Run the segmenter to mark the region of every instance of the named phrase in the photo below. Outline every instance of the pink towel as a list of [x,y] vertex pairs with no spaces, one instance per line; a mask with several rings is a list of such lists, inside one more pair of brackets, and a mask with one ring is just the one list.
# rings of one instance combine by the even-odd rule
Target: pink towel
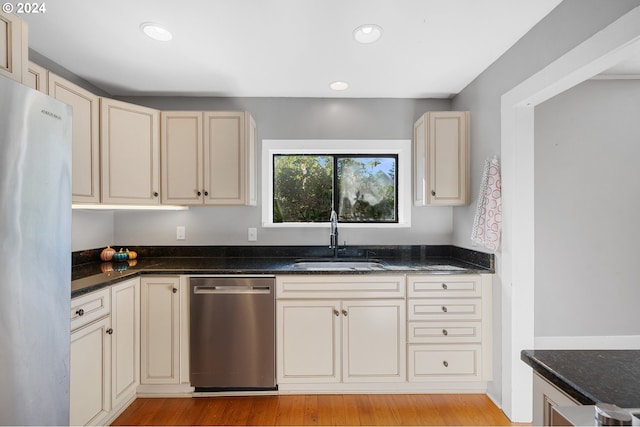
[[501,186],[500,169],[498,159],[495,157],[486,160],[473,225],[471,238],[473,245],[480,245],[492,251],[496,251],[500,243],[501,219]]

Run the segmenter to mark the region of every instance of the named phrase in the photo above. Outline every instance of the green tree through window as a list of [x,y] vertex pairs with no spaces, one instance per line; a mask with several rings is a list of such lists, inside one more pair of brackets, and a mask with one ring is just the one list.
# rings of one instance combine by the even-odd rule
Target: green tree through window
[[332,208],[336,210],[340,222],[363,223],[393,223],[398,221],[397,206],[397,155],[372,156],[368,155],[274,155],[273,160],[274,164],[273,219],[273,223],[294,222],[327,222]]

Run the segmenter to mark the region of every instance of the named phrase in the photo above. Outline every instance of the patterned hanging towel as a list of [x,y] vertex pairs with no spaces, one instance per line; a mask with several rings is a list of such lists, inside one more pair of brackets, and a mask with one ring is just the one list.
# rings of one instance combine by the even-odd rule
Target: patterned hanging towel
[[471,238],[473,246],[480,245],[492,251],[496,251],[500,243],[501,221],[501,183],[499,162],[496,156],[486,160],[473,224]]

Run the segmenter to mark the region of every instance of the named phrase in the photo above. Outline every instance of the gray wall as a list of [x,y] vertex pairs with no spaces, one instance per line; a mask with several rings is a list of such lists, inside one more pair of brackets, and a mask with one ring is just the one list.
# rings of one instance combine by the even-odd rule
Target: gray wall
[[640,335],[640,323],[635,316],[640,295],[637,276],[637,249],[640,236],[638,217],[640,210],[640,96],[640,80],[590,80],[536,107],[535,140],[535,237],[536,243],[535,332],[535,336],[607,336]]
[[[452,110],[471,110],[471,192],[472,202],[469,206],[453,208],[453,229],[452,244],[464,247],[471,247],[470,235],[481,179],[483,162],[488,156],[501,153],[501,96],[617,19],[640,4],[640,0],[565,0],[459,94],[452,100]],[[501,315],[502,299],[502,278],[500,274],[502,260],[500,248],[496,254],[497,273],[494,277],[494,299],[493,303],[494,333],[494,381],[489,384],[488,391],[495,401],[502,402],[501,370],[502,332],[503,319]],[[509,204],[509,200],[503,200],[503,205]]]
[[[118,99],[163,110],[245,110],[250,112],[257,122],[259,150],[263,139],[412,139],[413,123],[423,112],[451,109],[451,101],[446,99],[319,99],[297,98],[220,98],[133,97]],[[261,228],[261,199],[257,207],[191,207],[188,211],[168,212],[130,211],[113,213],[113,242],[122,245],[240,245],[255,244],[322,245],[328,243],[328,232],[324,229],[283,229]],[[412,227],[399,229],[342,229],[340,236],[350,244],[447,244],[451,242],[452,226],[452,207],[413,207],[412,212]],[[109,244],[96,236],[96,228],[89,226],[89,222],[74,221],[74,236],[83,236],[82,242],[74,238],[74,251]],[[187,240],[175,241],[177,225],[186,225]],[[258,228],[258,242],[247,241],[247,227]],[[95,218],[101,222],[101,227],[106,227],[104,216]],[[84,220],[92,212],[84,212]]]

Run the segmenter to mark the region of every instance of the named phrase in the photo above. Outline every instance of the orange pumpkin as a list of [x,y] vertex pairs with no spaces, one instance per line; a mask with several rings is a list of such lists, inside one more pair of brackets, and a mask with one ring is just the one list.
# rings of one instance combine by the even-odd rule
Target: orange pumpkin
[[114,249],[109,246],[106,247],[108,248],[103,249],[100,255],[101,260],[104,261],[110,261],[116,252]]

